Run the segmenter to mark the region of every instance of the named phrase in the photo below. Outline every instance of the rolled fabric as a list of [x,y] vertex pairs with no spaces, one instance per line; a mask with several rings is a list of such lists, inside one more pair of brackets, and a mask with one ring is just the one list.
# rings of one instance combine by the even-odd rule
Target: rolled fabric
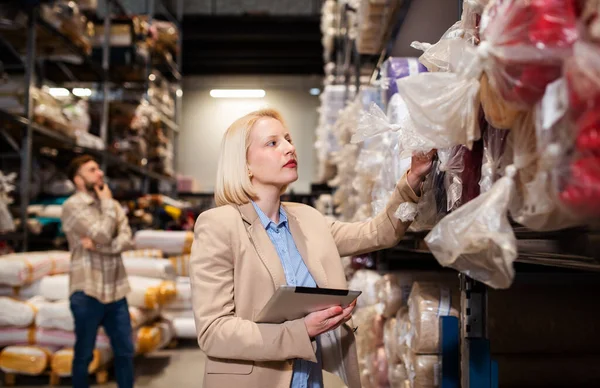
[[68,274],[70,270],[71,256],[70,252],[66,251],[52,251],[49,252],[52,263],[52,268],[49,274],[50,275],[64,274]]
[[162,250],[158,249],[138,249],[132,250],[122,252],[122,259],[135,258],[163,258],[164,254]]
[[148,309],[153,309],[170,302],[176,298],[177,290],[175,283],[171,281],[165,281],[160,279],[156,279],[136,276],[128,276],[131,288],[131,292],[127,296],[128,303],[132,306]]
[[46,252],[36,253],[27,252],[29,253],[18,253],[6,255],[0,257],[0,284],[12,286],[22,286],[33,282],[49,274],[52,270],[52,261],[50,257]]
[[131,276],[137,276],[161,279],[166,280],[175,280],[176,276],[176,273],[174,268],[170,261],[166,260],[151,258],[132,257],[124,259],[123,261],[127,274]]
[[172,299],[164,304],[164,307],[169,309],[176,310],[192,310],[191,289],[191,285],[189,277],[185,277],[179,276],[175,284],[176,286],[176,296]]
[[420,354],[439,354],[439,318],[442,316],[453,316],[458,317],[460,309],[460,296],[458,288],[451,288],[439,284],[420,282],[414,282],[411,292],[408,303],[410,325],[410,331],[408,337],[408,345],[413,352]]
[[69,274],[60,274],[62,275],[46,276],[42,279],[40,284],[39,291],[40,295],[47,299],[51,301],[62,300],[68,300],[70,295],[69,290]]
[[9,346],[3,349],[0,353],[0,369],[5,373],[13,373],[36,376],[42,374],[48,366],[51,358],[51,352],[49,349],[35,346],[24,346]]
[[169,257],[169,260],[172,264],[178,276],[189,276],[189,263],[190,255],[188,254],[186,255],[173,256]]
[[166,231],[142,230],[135,233],[134,239],[136,248],[139,249],[157,249],[161,250],[168,255],[174,255],[189,254],[191,251],[191,247],[193,240],[193,232],[189,231]]
[[137,330],[135,337],[135,341],[134,345],[136,354],[142,354],[149,353],[153,351],[157,350],[161,342],[161,333],[159,328],[154,326],[143,326]]
[[132,328],[136,329],[143,325],[156,319],[159,315],[159,309],[144,309],[134,306],[129,306],[129,311],[131,322]]
[[66,331],[74,331],[74,319],[70,307],[70,303],[67,299],[62,301],[41,303],[38,308],[38,311],[35,320],[36,326],[40,328],[51,329],[56,329]]
[[[54,373],[61,377],[68,377],[72,376],[72,365],[74,354],[73,348],[66,348],[56,351],[51,359],[50,363],[53,374]],[[94,349],[92,360],[89,365],[88,370],[89,374],[96,372],[101,367],[107,364],[113,357],[112,348]]]
[[172,323],[175,337],[185,339],[197,339],[197,334],[195,325],[195,321],[193,317],[179,317],[172,320]]
[[36,309],[34,305],[25,301],[21,301],[8,297],[0,297],[0,326],[19,327],[28,327],[35,321]]

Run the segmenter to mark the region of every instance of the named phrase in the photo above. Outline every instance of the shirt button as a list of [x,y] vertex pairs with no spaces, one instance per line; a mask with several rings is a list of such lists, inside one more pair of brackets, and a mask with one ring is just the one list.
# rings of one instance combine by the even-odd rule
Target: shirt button
[[279,230],[279,229],[275,229],[275,231],[278,235],[280,231]]

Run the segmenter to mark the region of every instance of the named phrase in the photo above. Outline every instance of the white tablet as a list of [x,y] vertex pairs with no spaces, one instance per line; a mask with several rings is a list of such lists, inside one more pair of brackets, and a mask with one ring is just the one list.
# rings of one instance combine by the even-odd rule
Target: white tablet
[[291,286],[286,286],[280,287],[255,319],[256,323],[280,323],[305,317],[309,313],[326,309],[331,307],[338,306],[346,307],[359,297],[361,291]]

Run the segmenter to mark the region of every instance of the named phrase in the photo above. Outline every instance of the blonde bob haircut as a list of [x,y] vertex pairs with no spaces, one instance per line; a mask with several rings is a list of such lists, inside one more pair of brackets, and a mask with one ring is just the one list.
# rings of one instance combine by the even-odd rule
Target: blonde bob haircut
[[[229,126],[222,139],[215,187],[215,200],[216,206],[221,206],[230,204],[243,205],[258,197],[253,186],[248,172],[247,161],[247,153],[250,143],[250,133],[252,128],[256,122],[263,118],[272,118],[277,120],[286,126],[280,113],[273,109],[261,109],[250,113],[238,119]],[[284,187],[282,193],[288,188]]]

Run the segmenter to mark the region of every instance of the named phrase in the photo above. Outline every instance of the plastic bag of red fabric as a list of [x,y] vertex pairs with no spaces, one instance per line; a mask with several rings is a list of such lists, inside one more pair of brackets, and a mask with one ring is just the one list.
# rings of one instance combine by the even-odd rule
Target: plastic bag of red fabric
[[486,9],[482,16],[480,30],[482,42],[480,47],[489,63],[486,70],[490,80],[505,100],[518,106],[531,107],[543,96],[546,86],[561,76],[563,60],[571,55],[573,45],[578,37],[576,10],[574,0],[495,0]]
[[567,155],[567,168],[559,170],[558,187],[558,195],[562,203],[575,214],[587,218],[592,218],[600,216],[600,47],[596,45],[580,42],[576,45],[574,54],[565,65],[565,74],[569,105],[568,122],[570,129],[567,133],[572,138],[570,144],[572,148]]

